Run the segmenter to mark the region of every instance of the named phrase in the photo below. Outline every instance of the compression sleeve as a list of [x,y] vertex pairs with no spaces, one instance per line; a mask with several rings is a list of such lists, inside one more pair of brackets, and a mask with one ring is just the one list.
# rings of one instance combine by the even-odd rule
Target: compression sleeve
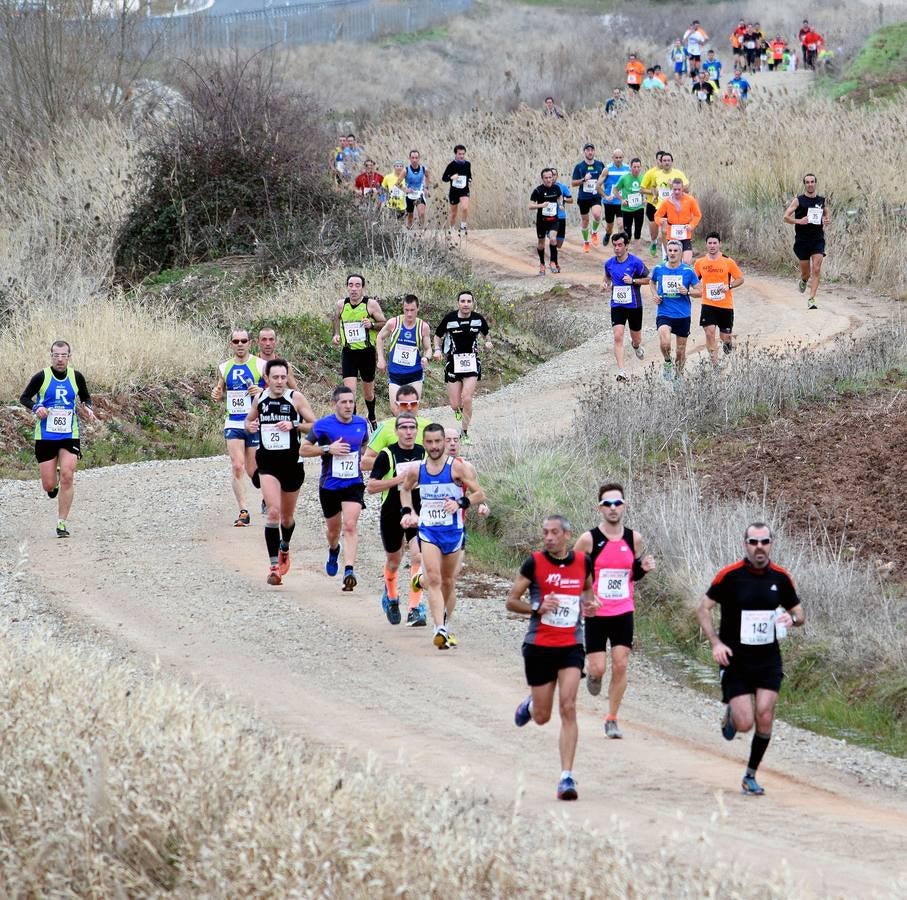
[[87,384],[82,373],[76,370],[75,375],[75,380],[79,399],[84,405],[91,406],[91,397],[87,387]]
[[31,379],[19,398],[22,405],[29,410],[33,410],[34,402],[43,382],[44,376],[43,371],[35,374]]

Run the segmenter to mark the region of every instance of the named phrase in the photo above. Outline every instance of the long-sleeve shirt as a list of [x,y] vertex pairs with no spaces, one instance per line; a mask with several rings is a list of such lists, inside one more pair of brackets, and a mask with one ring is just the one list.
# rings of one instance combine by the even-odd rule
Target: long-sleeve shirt
[[[33,376],[19,398],[22,405],[29,410],[33,410],[34,404],[44,381],[44,369]],[[75,371],[74,376],[79,399],[83,404],[91,406],[91,399],[84,376],[79,371]],[[57,378],[65,378],[67,369],[60,370],[54,369],[52,370]]]

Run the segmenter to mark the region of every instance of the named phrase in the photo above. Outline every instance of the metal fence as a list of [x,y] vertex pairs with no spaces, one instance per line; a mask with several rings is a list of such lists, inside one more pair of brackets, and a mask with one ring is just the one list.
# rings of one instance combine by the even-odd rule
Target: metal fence
[[141,33],[142,41],[147,47],[226,47],[238,45],[258,47],[282,43],[292,44],[329,43],[340,41],[362,42],[393,34],[417,32],[439,25],[455,14],[468,10],[473,0],[402,0],[395,2],[368,0],[316,0],[316,2],[282,5],[270,4],[258,10],[218,15],[205,13],[145,20]]

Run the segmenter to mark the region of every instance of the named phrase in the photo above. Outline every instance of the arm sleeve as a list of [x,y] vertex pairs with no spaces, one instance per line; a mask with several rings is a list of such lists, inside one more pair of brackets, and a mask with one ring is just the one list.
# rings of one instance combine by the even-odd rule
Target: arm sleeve
[[530,555],[523,563],[520,569],[519,574],[531,582],[534,582],[535,572],[535,561],[534,557]]
[[84,377],[82,373],[76,370],[75,377],[76,385],[79,399],[84,404],[90,406],[91,404],[91,397]]
[[33,410],[34,402],[43,381],[43,372],[37,372],[31,379],[23,391],[19,399],[21,404],[29,410]]
[[453,163],[448,163],[442,175],[442,182],[449,182],[451,178],[451,174],[453,166]]
[[373,479],[382,479],[390,472],[390,461],[387,453],[380,452],[377,457],[372,468],[370,477]]

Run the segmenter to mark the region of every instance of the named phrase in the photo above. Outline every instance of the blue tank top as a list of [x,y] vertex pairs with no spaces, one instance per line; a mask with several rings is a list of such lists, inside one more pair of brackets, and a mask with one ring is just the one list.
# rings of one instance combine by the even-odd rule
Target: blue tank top
[[403,317],[399,317],[396,328],[391,337],[388,347],[388,372],[393,375],[422,376],[422,363],[419,351],[419,339],[422,328],[422,320],[417,318],[414,326],[410,329],[404,325]]
[[250,356],[246,362],[241,363],[231,360],[221,364],[220,370],[225,382],[225,397],[226,413],[225,428],[242,428],[247,414],[252,410],[254,398],[248,393],[248,388],[254,385],[265,387],[265,381],[261,371],[263,367],[256,356]]
[[418,169],[413,170],[411,165],[407,165],[405,172],[405,182],[407,194],[421,194],[424,188],[425,174],[425,167],[421,164]]
[[44,370],[44,379],[37,400],[37,405],[45,407],[49,412],[46,418],[37,420],[35,430],[35,440],[57,440],[74,439],[79,437],[78,420],[75,411],[75,405],[78,394],[74,369],[68,368],[64,378],[58,378],[50,367]]
[[443,468],[437,475],[429,474],[425,462],[420,466],[418,483],[421,502],[419,528],[423,531],[427,530],[430,534],[454,538],[461,536],[464,529],[464,511],[460,509],[453,513],[443,510],[443,502],[449,498],[458,500],[464,496],[464,489],[454,481],[451,471],[454,459],[449,456]]

